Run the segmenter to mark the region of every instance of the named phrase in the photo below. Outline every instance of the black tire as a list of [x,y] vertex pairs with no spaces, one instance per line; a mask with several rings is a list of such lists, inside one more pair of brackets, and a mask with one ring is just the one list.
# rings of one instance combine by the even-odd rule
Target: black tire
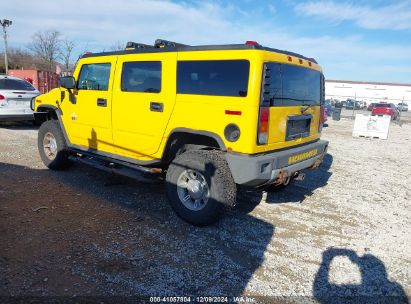
[[[190,150],[179,155],[174,159],[167,170],[166,181],[166,193],[171,206],[179,217],[195,226],[204,226],[209,225],[215,222],[223,215],[226,208],[234,206],[236,201],[236,186],[227,163],[222,152],[218,151],[194,150]],[[208,196],[207,201],[202,200],[203,206],[201,210],[192,210],[188,208],[180,197],[182,191],[188,191],[187,188],[177,186],[177,183],[182,176],[188,172],[198,172],[205,179],[208,189]]]
[[[55,120],[48,120],[41,125],[38,132],[38,148],[40,156],[43,162],[49,169],[54,170],[63,170],[68,168],[72,163],[68,158],[69,154],[65,140],[63,134],[57,121]],[[56,147],[52,149],[44,148],[44,144],[45,140],[50,139],[50,135],[55,138],[55,143]],[[46,154],[46,149],[48,149],[50,153]],[[55,150],[54,154],[51,150]]]

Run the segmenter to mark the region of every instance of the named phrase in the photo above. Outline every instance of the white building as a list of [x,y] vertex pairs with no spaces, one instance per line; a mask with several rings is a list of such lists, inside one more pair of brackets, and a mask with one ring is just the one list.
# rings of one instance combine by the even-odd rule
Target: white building
[[325,80],[325,91],[326,99],[335,99],[340,101],[347,100],[348,98],[366,102],[368,104],[372,102],[378,102],[382,101],[397,104],[404,101],[406,104],[411,105],[411,84],[388,83],[376,82],[342,81],[344,80]]

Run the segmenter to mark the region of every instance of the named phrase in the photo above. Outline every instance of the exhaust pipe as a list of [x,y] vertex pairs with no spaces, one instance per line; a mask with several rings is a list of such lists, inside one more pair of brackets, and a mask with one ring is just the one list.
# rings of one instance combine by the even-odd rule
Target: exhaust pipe
[[302,173],[298,172],[294,178],[294,180],[301,181],[303,181],[305,178],[305,173]]

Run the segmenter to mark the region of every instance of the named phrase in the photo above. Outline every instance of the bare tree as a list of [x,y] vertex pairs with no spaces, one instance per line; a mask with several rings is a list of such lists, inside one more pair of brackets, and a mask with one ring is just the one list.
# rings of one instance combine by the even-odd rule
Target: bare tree
[[[10,69],[46,69],[47,67],[41,59],[34,55],[30,52],[24,49],[18,48],[9,48],[8,53],[9,61],[9,65]],[[0,58],[5,55],[2,53],[0,53]],[[0,71],[2,68],[0,63],[0,65]]]
[[120,51],[125,49],[125,43],[124,43],[120,41],[116,41],[113,45],[111,45],[109,49],[112,51]]
[[45,31],[40,31],[35,34],[32,39],[32,43],[29,45],[29,49],[33,52],[35,56],[39,57],[42,60],[49,70],[54,71],[56,62],[61,52],[61,41],[60,39],[61,33],[55,30],[47,30]]
[[63,62],[62,62],[66,71],[69,71],[70,69],[71,58],[73,50],[75,47],[75,42],[71,40],[65,39],[61,41],[60,57]]

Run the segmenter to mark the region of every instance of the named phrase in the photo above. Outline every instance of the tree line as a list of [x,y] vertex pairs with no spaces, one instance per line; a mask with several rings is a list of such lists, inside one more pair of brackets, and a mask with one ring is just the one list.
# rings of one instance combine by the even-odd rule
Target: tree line
[[[78,45],[75,41],[65,38],[59,31],[50,29],[48,30],[36,32],[33,36],[29,44],[24,48],[8,48],[8,62],[9,69],[31,69],[51,71],[56,72],[56,66],[59,65],[63,72],[71,73],[74,68],[74,64],[78,57],[74,55],[75,50]],[[125,42],[117,41],[107,49],[111,51],[123,50],[125,46]],[[3,50],[0,54],[0,74],[5,72],[4,53]],[[82,54],[87,50],[85,49],[81,54]]]
[[[8,63],[9,69],[32,69],[52,71],[56,71],[56,66],[59,65],[64,72],[71,72],[74,66],[73,61],[73,52],[76,46],[74,41],[64,38],[60,32],[55,30],[47,30],[37,32],[33,35],[31,41],[26,48],[8,48]],[[2,51],[0,61],[0,73],[5,73],[4,53]]]

